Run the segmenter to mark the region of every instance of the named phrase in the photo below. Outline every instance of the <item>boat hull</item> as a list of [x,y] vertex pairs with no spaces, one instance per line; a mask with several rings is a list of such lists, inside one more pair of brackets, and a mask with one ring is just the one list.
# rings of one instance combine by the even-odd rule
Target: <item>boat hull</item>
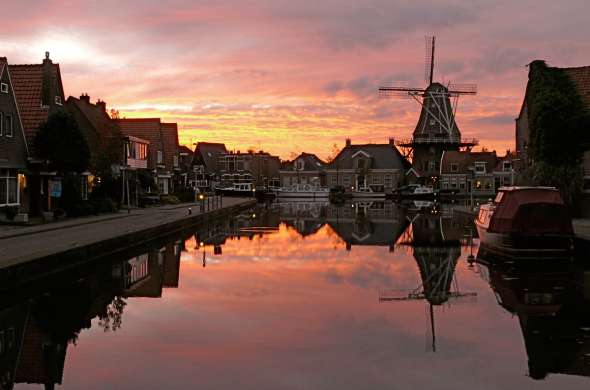
[[326,200],[329,196],[329,192],[325,191],[298,192],[282,191],[277,193],[278,198],[294,198],[303,199],[301,198],[310,199],[321,199]]
[[570,235],[551,235],[491,232],[482,224],[476,221],[476,226],[481,245],[490,250],[513,256],[537,256],[541,255],[552,256],[563,256],[572,253],[574,249],[573,242],[573,237]]

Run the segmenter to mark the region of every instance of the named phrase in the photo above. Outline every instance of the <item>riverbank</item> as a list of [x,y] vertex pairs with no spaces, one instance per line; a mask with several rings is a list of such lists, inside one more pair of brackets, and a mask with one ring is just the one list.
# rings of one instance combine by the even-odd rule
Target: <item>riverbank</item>
[[254,199],[223,197],[221,204],[201,211],[199,203],[189,203],[152,208],[132,210],[132,213],[122,212],[112,214],[8,230],[0,233],[0,246],[2,250],[2,257],[0,261],[0,268],[14,267],[17,275],[19,266],[36,262],[44,268],[53,266],[57,267],[65,263],[82,259],[89,260],[109,254],[166,235],[189,228],[201,222],[238,212],[257,204]]

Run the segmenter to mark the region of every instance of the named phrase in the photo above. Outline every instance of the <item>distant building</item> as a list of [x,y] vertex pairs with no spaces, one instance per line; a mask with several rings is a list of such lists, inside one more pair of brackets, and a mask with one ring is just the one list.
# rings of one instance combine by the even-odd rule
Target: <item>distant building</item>
[[45,58],[41,64],[13,65],[8,65],[11,79],[29,154],[26,182],[23,189],[29,204],[29,214],[37,215],[44,211],[51,210],[52,189],[54,181],[59,181],[55,176],[55,172],[48,172],[45,161],[37,157],[34,148],[34,141],[40,127],[48,118],[51,114],[64,109],[65,100],[59,64],[54,64],[50,58],[49,51],[45,53]]
[[256,188],[276,188],[280,187],[279,171],[280,167],[280,159],[263,151],[242,153],[238,151],[222,154],[218,156],[218,164],[220,175],[220,186],[225,187],[229,187],[238,184],[251,183]]
[[341,186],[348,192],[353,191],[361,191],[368,188],[373,188],[375,192],[390,191],[400,186],[404,179],[404,175],[409,166],[408,162],[397,149],[392,138],[388,144],[365,144],[353,145],[348,138],[345,146],[326,169],[327,177],[327,183],[330,188]]
[[21,206],[25,199],[23,194],[24,176],[27,164],[28,151],[13,87],[8,64],[5,57],[0,57],[0,207],[9,206]]
[[180,175],[180,182],[183,187],[189,186],[189,178],[191,171],[191,166],[193,158],[193,151],[185,145],[179,145],[178,150],[179,159]]
[[314,154],[302,153],[293,160],[281,163],[280,176],[281,186],[284,187],[301,184],[308,184],[316,186],[325,187],[327,184],[326,171],[325,171],[327,164]]
[[177,128],[176,124],[162,123],[159,118],[136,118],[132,119],[117,119],[115,121],[119,126],[124,136],[130,136],[143,139],[149,142],[147,165],[149,170],[153,173],[159,192],[164,195],[169,193],[174,190],[174,174],[179,171],[178,139]]
[[191,172],[189,176],[189,185],[199,189],[201,191],[209,191],[214,190],[215,185],[219,183],[220,179],[219,157],[228,153],[228,152],[224,144],[220,143],[199,142],[196,146],[191,163]]

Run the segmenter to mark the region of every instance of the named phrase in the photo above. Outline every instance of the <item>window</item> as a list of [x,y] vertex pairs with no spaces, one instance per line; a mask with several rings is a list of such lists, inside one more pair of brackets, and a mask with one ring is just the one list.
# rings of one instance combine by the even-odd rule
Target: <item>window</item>
[[3,134],[4,121],[3,120],[3,114],[4,113],[0,112],[0,136],[4,135]]
[[373,176],[373,184],[382,184],[382,176],[380,175],[377,175]]
[[330,178],[331,185],[335,186],[335,185],[339,184],[337,182],[337,176],[335,175],[331,175]]
[[18,184],[18,178],[16,170],[6,169],[0,169],[0,205],[15,205],[19,203]]
[[304,168],[304,161],[302,160],[298,160],[296,166],[297,164],[297,170],[303,170]]
[[458,163],[451,163],[450,166],[450,171],[453,172],[458,172],[459,168],[458,170]]
[[385,187],[392,187],[392,179],[391,175],[385,175],[384,179],[384,183]]
[[435,125],[436,122],[435,119],[430,119],[429,123],[431,126]]
[[351,185],[351,177],[347,175],[344,175],[343,178],[343,186],[347,187]]
[[365,167],[365,159],[359,158],[357,161],[356,166],[357,164],[357,169],[364,169]]
[[477,161],[475,163],[475,172],[478,173],[485,173],[486,171],[485,162],[481,162]]
[[60,96],[55,96],[55,104],[60,105],[62,105],[62,101]]
[[0,83],[0,92],[4,93],[8,93],[8,84],[4,83]]
[[435,171],[437,166],[436,162],[435,160],[431,160],[430,162],[429,160],[428,169],[430,171]]
[[163,156],[162,151],[158,150],[157,153],[157,164],[162,164]]
[[13,135],[13,119],[12,115],[6,114],[5,117],[5,121],[4,132],[5,136],[10,137],[14,136]]
[[179,156],[175,155],[173,157],[173,165],[174,167],[178,167],[179,163],[178,157]]
[[510,161],[504,161],[503,164],[503,171],[511,171],[512,167],[512,162]]

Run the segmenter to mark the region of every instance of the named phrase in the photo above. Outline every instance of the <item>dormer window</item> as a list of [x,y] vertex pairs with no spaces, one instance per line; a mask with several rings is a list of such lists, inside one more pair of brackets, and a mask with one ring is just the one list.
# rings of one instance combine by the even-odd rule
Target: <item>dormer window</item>
[[478,173],[482,174],[487,172],[486,171],[485,162],[477,162],[476,160],[475,165],[475,172]]
[[6,83],[0,83],[0,92],[4,93],[8,93],[8,84]]
[[359,158],[357,161],[357,169],[365,169],[366,165],[366,160],[362,158]]
[[298,160],[296,163],[297,170],[303,170],[304,168],[304,161],[302,160]]
[[55,96],[55,104],[58,105],[62,105],[62,101],[61,96]]
[[512,167],[512,162],[510,161],[504,161],[503,164],[503,171],[511,171]]
[[459,168],[458,170],[458,163],[451,163],[450,166],[450,171],[453,172],[458,172]]

